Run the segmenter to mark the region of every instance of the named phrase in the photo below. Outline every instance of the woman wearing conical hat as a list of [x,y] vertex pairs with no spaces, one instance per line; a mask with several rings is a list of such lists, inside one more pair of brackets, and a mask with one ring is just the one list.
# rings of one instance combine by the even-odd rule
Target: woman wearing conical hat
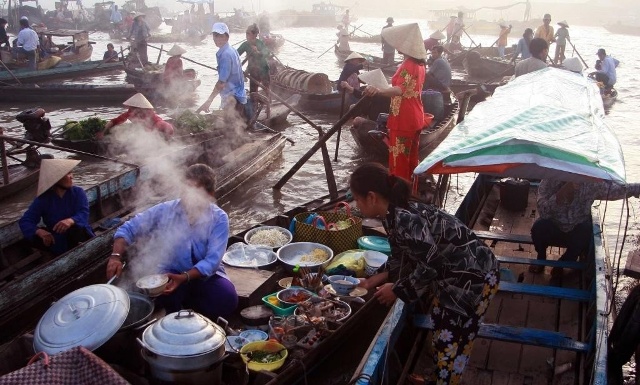
[[[37,248],[47,250],[56,255],[63,253],[94,236],[92,229],[89,224],[89,206],[86,194],[82,188],[73,185],[73,177],[72,170],[81,161],[66,159],[42,159],[37,191],[37,196],[19,221],[20,228],[25,238],[31,242]],[[44,227],[38,226],[42,220]]]
[[344,61],[345,64],[339,77],[338,82],[338,90],[354,88],[360,88],[358,76],[363,68],[364,64],[366,60],[363,56],[356,52],[352,52]]
[[183,63],[181,57],[182,54],[186,53],[186,50],[174,43],[174,46],[166,53],[170,56],[165,65],[163,76],[163,81],[165,84],[169,84],[175,81],[179,81],[183,80],[184,76]]
[[382,32],[382,37],[405,57],[392,79],[390,87],[380,88],[373,85],[367,86],[364,91],[364,95],[369,96],[379,95],[391,97],[390,110],[387,125],[389,132],[389,169],[392,174],[409,181],[412,179],[413,171],[418,164],[419,138],[420,132],[425,125],[425,120],[421,96],[422,89],[425,79],[425,61],[427,54],[421,34],[417,23],[385,28]]
[[165,121],[155,113],[153,105],[141,93],[137,93],[122,104],[128,107],[128,110],[124,113],[115,118],[111,119],[105,126],[105,132],[112,128],[129,120],[133,123],[142,125],[147,131],[152,131],[156,130],[163,134],[166,138],[172,136],[174,132],[174,127]]
[[567,41],[570,41],[569,30],[568,31],[569,26],[567,22],[564,20],[557,23],[560,27],[556,32],[554,36],[556,43],[556,48],[554,58],[554,64],[562,65],[565,58],[565,53],[566,45]]

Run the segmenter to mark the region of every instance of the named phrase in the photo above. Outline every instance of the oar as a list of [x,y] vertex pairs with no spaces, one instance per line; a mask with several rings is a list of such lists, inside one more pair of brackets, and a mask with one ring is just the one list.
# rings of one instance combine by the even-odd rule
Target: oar
[[67,148],[33,141],[15,137],[0,135],[0,139],[3,139],[9,141],[15,141],[39,147],[47,148],[62,151],[69,152],[77,154],[115,162],[138,168],[138,165],[122,161],[117,159],[77,150]]
[[499,40],[503,37],[503,35],[510,33],[511,28],[510,28],[505,31],[500,33],[499,37],[489,47],[490,48],[497,44]]
[[[341,103],[340,114],[340,118],[342,118],[344,114],[344,109],[346,94],[346,90],[343,88],[341,91]],[[338,159],[339,146],[341,133],[341,128],[339,128],[337,136],[335,152],[334,159],[334,161],[337,161]]]
[[234,46],[242,43],[246,41],[246,39],[245,39],[243,40],[242,40],[239,42],[233,44],[232,46]]
[[361,29],[361,28],[363,24],[358,27],[354,27],[354,32],[353,30],[352,34],[355,33],[356,30],[358,30],[370,36],[374,36],[374,35],[367,32]]
[[287,39],[283,37],[284,40],[295,45],[307,50],[311,52],[316,52],[311,49],[294,42]]
[[572,42],[568,39],[567,40],[572,47],[575,52],[581,60],[585,66],[586,69],[590,68],[589,67],[585,60],[583,58],[577,50]]
[[468,33],[464,28],[462,29],[463,31],[475,46],[478,47],[478,45]]
[[0,60],[0,62],[2,65],[10,74],[16,81],[18,84],[22,85],[22,83],[16,76],[6,65],[3,61]]
[[320,55],[317,57],[319,58],[321,57],[332,49],[335,49],[336,45],[335,43],[334,45],[330,47],[330,48],[325,51]]

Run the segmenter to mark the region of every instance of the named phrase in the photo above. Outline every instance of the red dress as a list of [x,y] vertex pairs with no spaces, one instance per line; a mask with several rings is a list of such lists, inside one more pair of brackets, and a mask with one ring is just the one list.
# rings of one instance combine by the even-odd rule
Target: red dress
[[389,167],[390,173],[410,181],[414,170],[418,166],[419,146],[419,136],[424,124],[424,113],[421,98],[422,87],[425,79],[425,66],[407,57],[402,63],[393,77],[391,82],[392,86],[401,88],[402,92],[401,96],[392,97],[387,125],[389,132]]
[[[151,109],[141,109],[129,108],[128,111],[111,120],[114,126],[124,123],[126,120],[130,120],[134,123],[139,123],[143,124],[145,129],[148,131],[156,130],[162,133],[166,137],[172,136],[174,132],[174,128],[171,124],[166,122]],[[139,113],[135,110],[141,111]]]
[[180,56],[172,56],[166,62],[164,71],[163,76],[163,82],[166,84],[173,82],[175,80],[182,80],[184,72],[183,69],[183,64]]

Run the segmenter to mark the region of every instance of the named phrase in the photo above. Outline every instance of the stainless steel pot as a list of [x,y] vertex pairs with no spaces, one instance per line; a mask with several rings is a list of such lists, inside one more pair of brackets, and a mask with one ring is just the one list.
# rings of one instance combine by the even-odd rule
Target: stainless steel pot
[[174,370],[184,371],[195,370],[208,367],[224,358],[226,336],[223,328],[201,315],[190,310],[181,310],[181,311],[167,315],[155,323],[147,327],[138,341],[144,349],[144,359],[154,368],[161,371]]

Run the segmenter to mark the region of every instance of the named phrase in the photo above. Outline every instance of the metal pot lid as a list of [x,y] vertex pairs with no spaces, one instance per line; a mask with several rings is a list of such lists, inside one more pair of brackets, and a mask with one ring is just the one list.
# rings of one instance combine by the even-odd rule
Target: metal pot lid
[[387,238],[379,236],[364,236],[359,238],[357,242],[361,248],[382,252],[388,254],[391,252],[391,248]]
[[142,340],[148,349],[157,354],[164,356],[179,357],[206,354],[223,346],[226,339],[226,335],[222,327],[216,324],[207,318],[191,310],[181,310],[181,311],[169,314],[164,317],[157,322],[147,327],[143,333]]
[[113,285],[99,284],[81,288],[68,294],[51,306],[41,318],[34,332],[34,348],[36,352],[44,351],[49,354],[55,354],[77,346],[82,346],[90,350],[95,350],[111,338],[124,323],[130,308],[130,300],[126,291]]

